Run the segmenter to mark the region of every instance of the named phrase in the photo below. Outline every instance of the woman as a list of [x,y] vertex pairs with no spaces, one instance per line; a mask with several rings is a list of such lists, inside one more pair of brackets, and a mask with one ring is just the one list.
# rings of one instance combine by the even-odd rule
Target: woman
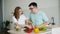
[[25,17],[21,8],[22,7],[16,7],[14,11],[13,18],[13,23],[15,23],[15,25],[21,28],[27,27],[30,28],[32,28],[28,25],[26,25],[28,21],[26,17]]

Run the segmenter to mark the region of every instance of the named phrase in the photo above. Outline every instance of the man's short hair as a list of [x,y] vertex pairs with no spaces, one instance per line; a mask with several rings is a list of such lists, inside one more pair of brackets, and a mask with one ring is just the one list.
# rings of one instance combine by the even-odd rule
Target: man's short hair
[[28,5],[30,6],[28,7],[33,6],[37,7],[37,3],[33,2],[32,2]]

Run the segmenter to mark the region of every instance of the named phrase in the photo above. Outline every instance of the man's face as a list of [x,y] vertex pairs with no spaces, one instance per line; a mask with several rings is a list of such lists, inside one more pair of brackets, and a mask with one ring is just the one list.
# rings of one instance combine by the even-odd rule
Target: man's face
[[36,7],[34,6],[30,6],[29,9],[34,13],[35,13]]

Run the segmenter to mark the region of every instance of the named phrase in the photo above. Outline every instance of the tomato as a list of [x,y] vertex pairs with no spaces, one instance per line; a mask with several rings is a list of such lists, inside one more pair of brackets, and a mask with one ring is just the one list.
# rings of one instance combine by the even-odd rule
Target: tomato
[[27,33],[31,33],[33,31],[30,29],[25,29],[24,31]]

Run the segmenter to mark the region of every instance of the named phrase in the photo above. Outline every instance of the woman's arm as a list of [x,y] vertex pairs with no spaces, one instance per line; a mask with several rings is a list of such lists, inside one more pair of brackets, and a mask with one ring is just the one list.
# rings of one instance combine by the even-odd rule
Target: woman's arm
[[24,25],[18,24],[16,21],[15,25],[20,27],[23,28],[24,28]]

